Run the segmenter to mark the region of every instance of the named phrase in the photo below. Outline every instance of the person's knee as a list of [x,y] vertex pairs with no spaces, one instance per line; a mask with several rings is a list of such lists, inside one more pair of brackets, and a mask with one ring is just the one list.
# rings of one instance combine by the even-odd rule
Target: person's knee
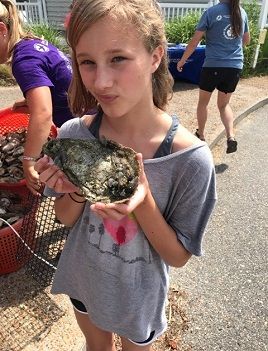
[[227,101],[218,100],[217,103],[218,110],[221,112],[225,112],[228,107],[229,109],[229,100]]

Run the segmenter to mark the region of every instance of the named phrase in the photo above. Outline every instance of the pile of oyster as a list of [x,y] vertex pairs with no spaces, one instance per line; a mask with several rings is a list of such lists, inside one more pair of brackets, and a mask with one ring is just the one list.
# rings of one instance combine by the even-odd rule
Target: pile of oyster
[[113,141],[102,138],[101,140],[91,140],[71,139],[67,138],[65,139],[56,139],[48,141],[43,148],[43,153],[51,157],[56,165],[61,169],[72,183],[80,188],[86,199],[92,203],[101,202],[106,203],[117,202],[115,203],[123,202],[130,198],[134,193],[138,185],[140,169],[138,161],[136,157],[136,152],[130,148],[121,145]]
[[22,202],[22,200],[20,196],[11,192],[3,190],[0,190],[0,230],[8,225],[1,219],[3,219],[12,225],[13,224],[21,218],[24,217],[26,209]]
[[0,183],[15,183],[23,179],[22,158],[24,151],[24,145],[26,138],[26,128],[21,128],[14,132],[10,132],[0,136]]

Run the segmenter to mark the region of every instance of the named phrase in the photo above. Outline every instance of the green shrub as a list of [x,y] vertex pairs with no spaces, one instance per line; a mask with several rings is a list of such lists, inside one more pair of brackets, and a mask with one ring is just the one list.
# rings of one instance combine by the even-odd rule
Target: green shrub
[[38,37],[43,38],[61,50],[65,52],[68,50],[66,42],[64,37],[61,31],[56,28],[55,26],[46,24],[42,23],[44,24],[33,24],[25,26],[25,30],[27,33],[27,31],[32,33]]
[[201,15],[196,13],[192,13],[187,15],[186,15],[170,21],[165,22],[165,30],[168,42],[179,44],[177,43],[188,43],[195,31],[196,26],[199,20]]
[[268,58],[268,32],[267,30],[266,37],[264,45],[263,43],[262,53],[264,58]]
[[257,2],[257,0],[249,0],[245,2],[243,2],[243,7],[245,10],[248,16],[250,34],[251,38],[250,45],[247,45],[244,49],[244,67],[242,72],[242,76],[244,77],[248,77],[249,76],[254,75],[254,70],[252,67],[254,60],[256,49],[258,44],[258,40],[260,31],[258,25],[259,18],[260,14],[260,7]]

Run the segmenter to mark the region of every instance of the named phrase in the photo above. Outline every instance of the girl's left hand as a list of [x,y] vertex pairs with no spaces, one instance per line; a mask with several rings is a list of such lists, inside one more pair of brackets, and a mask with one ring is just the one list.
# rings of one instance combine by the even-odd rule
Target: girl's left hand
[[142,158],[142,154],[137,154],[137,158],[139,162],[140,166],[140,172],[139,183],[135,193],[127,202],[123,203],[111,203],[107,204],[101,203],[96,203],[90,206],[91,210],[95,212],[98,215],[103,218],[110,218],[116,220],[120,220],[127,215],[133,212],[135,208],[139,206],[144,200],[149,190],[149,186],[148,181],[145,174],[144,169]]

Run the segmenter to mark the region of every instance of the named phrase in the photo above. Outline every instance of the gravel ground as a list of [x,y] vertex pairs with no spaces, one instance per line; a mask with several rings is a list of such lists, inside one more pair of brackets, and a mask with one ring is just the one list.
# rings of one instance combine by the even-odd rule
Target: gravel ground
[[[50,287],[40,290],[33,279],[26,274],[24,268],[19,271],[0,277],[0,340],[0,351],[78,351],[83,342],[83,338],[79,329],[76,324],[70,304],[67,298],[61,295],[53,296],[49,293]],[[176,287],[170,297],[172,304],[177,297],[181,308],[168,309],[170,320],[170,329],[179,330],[176,337],[171,333],[159,343],[157,350],[161,351],[166,350],[195,351],[204,350],[196,345],[193,349],[190,343],[182,341],[189,339],[189,333],[185,333],[188,328],[191,334],[201,327],[199,323],[194,327],[195,320],[191,312],[192,308],[197,311],[202,301],[207,296],[201,288],[209,277],[205,275],[201,280],[199,274],[207,263],[204,259],[198,260],[194,259],[186,266],[194,271],[195,287],[200,294],[194,298],[183,270],[176,270],[172,275],[172,279]],[[198,96],[198,87],[194,85],[177,81],[174,87],[174,95],[168,107],[168,111],[178,115],[182,124],[193,132],[196,128],[195,111]],[[254,104],[268,96],[268,76],[245,79],[241,80],[231,102],[236,117]],[[209,145],[223,129],[221,124],[216,105],[216,94],[213,94],[209,109],[209,118],[206,131],[206,138]],[[23,98],[18,87],[6,88],[0,87],[0,109],[12,105],[14,101]],[[210,348],[210,350],[227,350],[236,349],[223,346],[219,348]],[[255,350],[262,351],[266,349],[250,348],[241,348],[238,350],[248,351]],[[217,237],[211,245],[218,246]],[[234,307],[230,302],[227,306],[231,311]],[[222,212],[222,219],[226,217],[226,213]],[[218,261],[219,266],[227,263]],[[228,319],[228,313],[223,317]]]

